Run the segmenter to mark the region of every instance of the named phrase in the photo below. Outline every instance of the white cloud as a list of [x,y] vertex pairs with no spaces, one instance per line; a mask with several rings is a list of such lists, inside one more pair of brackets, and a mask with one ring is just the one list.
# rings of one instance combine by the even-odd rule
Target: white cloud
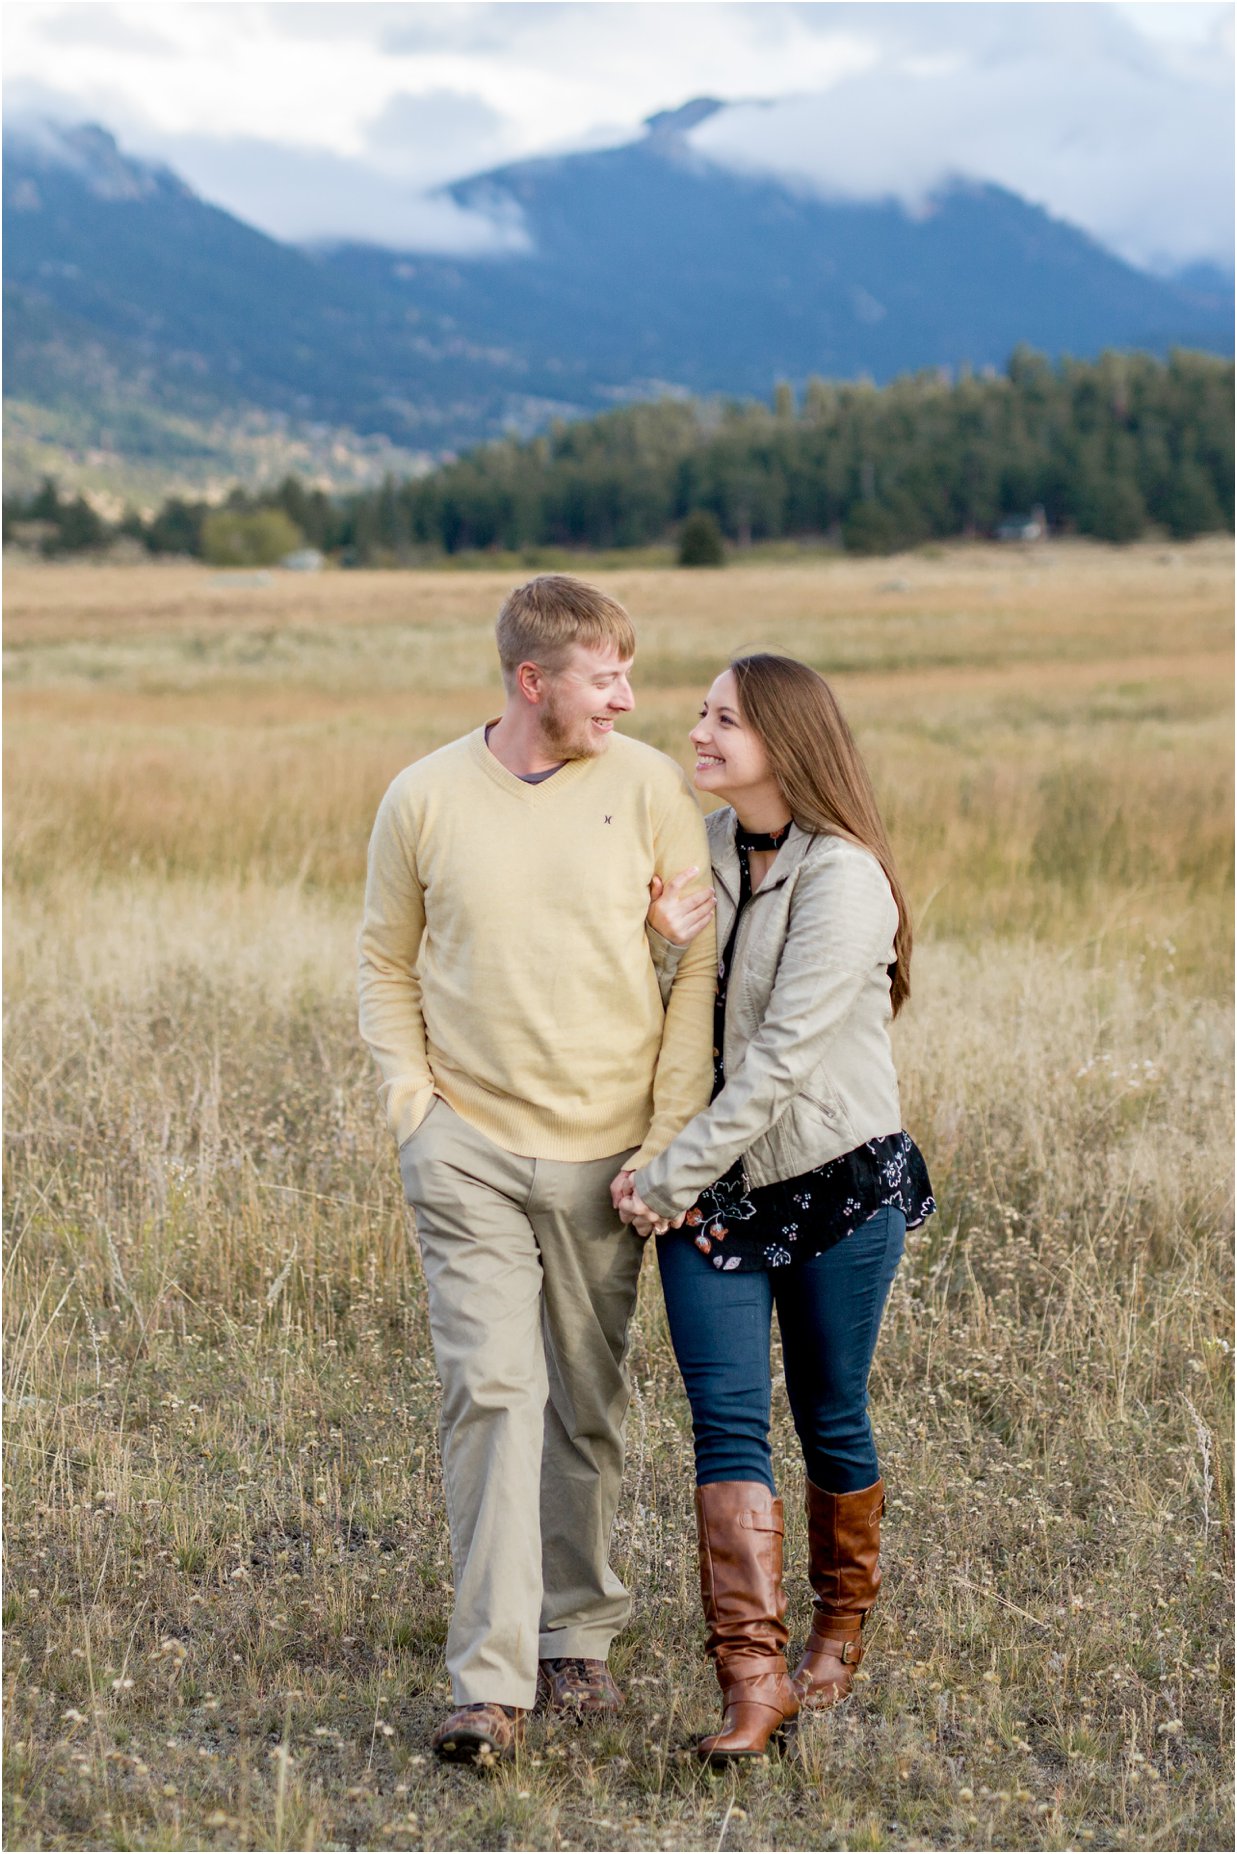
[[[916,198],[953,170],[1010,185],[1142,260],[1232,256],[1232,8],[1221,4],[901,4],[623,0],[618,4],[302,4],[136,3],[6,5],[6,74],[17,95],[50,97],[57,113],[104,122],[133,151],[167,160],[204,194],[282,236],[359,234],[395,243],[475,241],[485,229],[420,196],[439,183],[532,154],[615,142],[638,133],[641,118],[704,93],[739,101],[694,135],[711,157],[792,175],[812,186]],[[784,98],[773,110],[742,105],[743,98]]]
[[509,134],[504,117],[480,96],[452,90],[433,90],[417,93],[399,92],[390,97],[376,117],[367,125],[366,140],[367,155],[374,165],[394,175],[414,177],[421,186],[476,171],[504,158],[509,148]]
[[1111,21],[1071,20],[1072,7],[1051,8],[1059,34],[1020,32],[1013,47],[989,40],[965,53],[925,58],[912,48],[891,62],[812,94],[731,107],[694,129],[690,139],[699,152],[727,166],[780,175],[828,196],[861,199],[896,197],[913,208],[954,177],[996,182],[1082,227],[1135,263],[1168,269],[1202,257],[1230,265],[1233,258],[1233,95],[1227,68],[1184,41],[1173,46],[1168,61],[1144,39],[1105,30]]
[[325,150],[294,147],[253,138],[184,138],[169,151],[169,164],[182,174],[193,171],[195,187],[207,198],[275,237],[300,242],[343,240],[464,256],[527,250],[529,242],[520,213],[512,202],[491,202],[486,209],[460,207],[447,194],[423,192],[401,180],[398,173]]

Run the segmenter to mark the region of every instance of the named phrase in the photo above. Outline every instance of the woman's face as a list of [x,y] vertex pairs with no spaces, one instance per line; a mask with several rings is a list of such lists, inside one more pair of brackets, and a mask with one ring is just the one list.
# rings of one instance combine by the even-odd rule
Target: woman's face
[[688,736],[697,753],[693,780],[698,790],[715,794],[742,811],[744,802],[763,801],[767,804],[780,796],[763,744],[744,719],[739,704],[736,677],[729,667],[714,681],[702,705],[701,718]]

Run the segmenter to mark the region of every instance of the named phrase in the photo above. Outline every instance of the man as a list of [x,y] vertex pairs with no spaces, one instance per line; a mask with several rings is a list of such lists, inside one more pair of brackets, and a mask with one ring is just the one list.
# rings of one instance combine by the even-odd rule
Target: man
[[361,1031],[377,1062],[407,1198],[414,1209],[442,1395],[441,1450],[456,1588],[446,1653],[456,1709],[434,1735],[435,1750],[450,1759],[511,1752],[533,1703],[611,1712],[623,1704],[605,1660],[630,1603],[607,1558],[622,1475],[627,1329],[635,1301],[642,1246],[616,1215],[610,1181],[653,1158],[710,1098],[715,946],[711,924],[678,961],[644,928],[650,882],[703,871],[697,907],[711,911],[707,848],[700,811],[682,771],[662,753],[612,730],[634,704],[629,678],[636,646],[628,614],[601,592],[567,576],[546,575],[512,592],[496,629],[506,697],[498,719],[406,768],[385,794],[372,835],[360,956]]

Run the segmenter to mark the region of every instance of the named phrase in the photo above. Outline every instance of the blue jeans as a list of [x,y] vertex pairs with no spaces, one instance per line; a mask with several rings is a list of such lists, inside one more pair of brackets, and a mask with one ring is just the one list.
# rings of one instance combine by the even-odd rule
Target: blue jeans
[[905,1217],[888,1205],[829,1250],[803,1263],[775,1270],[725,1273],[708,1266],[685,1232],[670,1230],[658,1240],[658,1258],[672,1342],[692,1411],[698,1484],[736,1480],[761,1482],[774,1491],[769,1433],[771,1398],[771,1317],[775,1304],[781,1333],[788,1396],[809,1479],[825,1492],[846,1493],[869,1487],[880,1475],[868,1411],[867,1384],[887,1295],[905,1246]]

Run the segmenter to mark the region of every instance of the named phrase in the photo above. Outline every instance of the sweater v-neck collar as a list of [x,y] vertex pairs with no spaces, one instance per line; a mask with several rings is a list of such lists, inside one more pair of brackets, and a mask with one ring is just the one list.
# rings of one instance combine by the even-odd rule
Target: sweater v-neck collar
[[504,792],[536,803],[546,794],[576,782],[591,762],[586,759],[568,760],[555,770],[553,776],[531,784],[509,770],[487,745],[486,733],[500,717],[494,717],[467,737],[473,757]]

